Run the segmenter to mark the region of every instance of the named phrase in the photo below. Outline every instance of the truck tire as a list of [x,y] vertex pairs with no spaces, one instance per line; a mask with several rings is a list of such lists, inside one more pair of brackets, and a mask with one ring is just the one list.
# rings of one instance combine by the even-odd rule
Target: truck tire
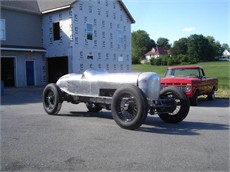
[[52,83],[50,84],[49,84],[44,88],[42,100],[43,100],[43,105],[44,109],[48,114],[52,115],[56,114],[60,111],[62,103],[61,96],[61,92],[59,88],[56,84]]
[[180,122],[184,120],[188,114],[190,108],[189,101],[185,93],[180,89],[176,87],[166,87],[162,89],[160,93],[160,98],[166,99],[169,98],[171,99],[172,97],[175,101],[174,104],[171,106],[174,106],[173,111],[172,113],[164,113],[162,112],[158,114],[159,116],[164,122],[169,123],[176,123]]
[[209,93],[207,98],[209,99],[207,100],[213,101],[215,98],[215,90],[214,87],[210,93]]
[[95,103],[87,103],[89,102],[85,103],[87,108],[89,112],[96,112],[94,113],[99,112],[103,109],[102,108],[99,104]]
[[199,93],[200,92],[196,91],[193,96],[190,100],[191,107],[192,106],[197,106],[198,102],[198,97]]
[[133,85],[125,85],[120,88],[116,90],[112,98],[112,102],[111,106],[112,112],[112,116],[116,123],[122,128],[132,130],[139,128],[143,123],[145,120],[147,116],[148,111],[148,107],[147,100],[142,90],[137,87]]

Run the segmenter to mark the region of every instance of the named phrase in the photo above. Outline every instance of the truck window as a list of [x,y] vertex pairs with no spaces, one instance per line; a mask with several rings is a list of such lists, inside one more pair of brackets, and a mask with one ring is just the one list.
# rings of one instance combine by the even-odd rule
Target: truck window
[[174,70],[172,69],[167,69],[166,74],[165,72],[165,77],[169,77],[174,76]]
[[205,74],[203,69],[200,69],[200,76],[201,78],[205,77]]
[[175,69],[174,74],[174,76],[179,77],[199,77],[200,76],[199,71],[199,69]]

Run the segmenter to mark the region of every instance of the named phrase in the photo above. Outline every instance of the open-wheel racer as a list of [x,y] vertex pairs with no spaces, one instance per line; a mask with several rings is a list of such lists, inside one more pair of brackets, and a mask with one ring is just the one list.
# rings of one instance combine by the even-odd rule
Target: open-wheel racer
[[82,74],[68,74],[63,76],[55,83],[48,84],[44,89],[43,94],[43,106],[46,112],[52,115],[56,114],[60,111],[63,101],[70,102],[76,104],[83,102],[90,112],[100,112],[103,108],[112,111],[112,116],[116,123],[122,128],[134,130],[141,126],[144,122],[148,114],[158,114],[162,120],[168,123],[178,123],[185,119],[189,111],[189,101],[185,93],[177,87],[166,87],[161,90],[160,83],[160,76],[154,72],[132,73],[108,73],[107,71],[100,69],[88,69]]

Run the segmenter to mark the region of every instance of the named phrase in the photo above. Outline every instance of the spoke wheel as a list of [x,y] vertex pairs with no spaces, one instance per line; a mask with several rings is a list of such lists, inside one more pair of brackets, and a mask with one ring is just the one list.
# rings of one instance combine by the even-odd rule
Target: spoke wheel
[[128,129],[136,129],[142,125],[142,124],[145,120],[147,115],[148,107],[146,98],[143,92],[137,87],[133,85],[124,85],[124,86],[120,88],[114,93],[111,108],[112,106],[112,114],[113,118],[118,125],[123,128]]
[[163,89],[162,89],[160,93],[160,97],[164,99],[170,99],[174,100],[172,104],[170,104],[171,106],[170,113],[164,113],[160,112],[165,110],[164,109],[160,110],[158,116],[164,121],[168,123],[177,123],[182,121],[183,120],[184,120],[188,113],[190,108],[189,101],[186,95],[183,91],[176,87],[167,87]]
[[133,95],[127,94],[123,94],[118,101],[117,106],[118,114],[121,120],[125,121],[123,122],[128,122],[133,120],[136,117],[138,109],[137,104],[137,103],[134,97],[131,96]]

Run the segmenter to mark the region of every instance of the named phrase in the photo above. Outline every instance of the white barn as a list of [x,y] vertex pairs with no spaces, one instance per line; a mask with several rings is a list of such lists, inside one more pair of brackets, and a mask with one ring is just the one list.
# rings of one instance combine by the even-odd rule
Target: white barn
[[79,0],[75,1],[70,1],[64,4],[62,4],[51,9],[46,5],[42,12],[43,14],[42,26],[43,34],[43,44],[46,52],[48,75],[48,81],[52,82],[65,73],[80,73],[89,68],[103,68],[111,72],[127,72],[131,71],[131,24],[135,22],[127,9],[121,0]]
[[62,75],[69,73],[80,73],[89,68],[103,68],[111,72],[127,72],[131,71],[131,24],[135,22],[122,0],[5,0],[1,2],[0,32],[1,50],[1,79],[4,83],[6,87],[19,87],[45,85],[50,82],[55,82]]

